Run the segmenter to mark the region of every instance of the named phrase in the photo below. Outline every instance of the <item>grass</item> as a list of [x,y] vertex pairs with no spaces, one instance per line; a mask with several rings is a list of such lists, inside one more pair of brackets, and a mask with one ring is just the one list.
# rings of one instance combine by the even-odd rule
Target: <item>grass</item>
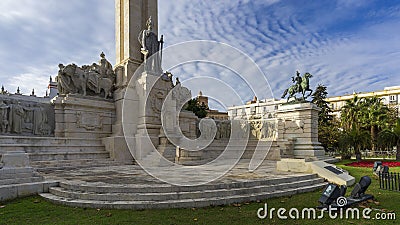
[[[136,211],[130,210],[103,210],[74,208],[56,205],[47,202],[37,196],[24,198],[0,204],[0,224],[315,224],[317,223],[326,225],[331,224],[400,224],[400,193],[389,191],[379,189],[379,183],[374,177],[372,183],[367,192],[374,195],[376,199],[376,203],[368,203],[368,207],[381,210],[394,211],[397,213],[397,220],[386,221],[368,220],[363,219],[359,220],[335,219],[330,219],[326,213],[324,219],[317,220],[281,220],[275,217],[262,220],[258,218],[256,213],[259,208],[264,206],[264,203],[268,203],[268,208],[278,208],[283,207],[288,210],[293,207],[300,209],[307,207],[313,207],[317,206],[321,191],[295,195],[295,196],[270,199],[260,202],[247,203],[228,206],[221,206],[193,209],[181,209],[147,210]],[[372,177],[372,172],[370,168],[356,168],[343,165],[352,161],[348,160],[338,163],[339,166],[349,171],[359,181],[360,177],[367,175]],[[393,172],[400,172],[400,167],[389,169]],[[374,217],[375,213],[380,211],[374,210],[371,217]],[[353,188],[349,188],[349,194]]]

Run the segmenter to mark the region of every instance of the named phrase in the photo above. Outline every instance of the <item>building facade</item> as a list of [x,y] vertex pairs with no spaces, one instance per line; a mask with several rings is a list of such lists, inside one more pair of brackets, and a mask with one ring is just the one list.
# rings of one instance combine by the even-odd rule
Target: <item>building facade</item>
[[216,120],[227,120],[229,119],[228,114],[227,112],[221,112],[217,110],[215,110],[209,109],[208,97],[203,95],[202,91],[200,91],[197,97],[197,100],[198,104],[205,106],[208,108],[207,113],[207,117]]
[[267,119],[268,118],[275,118],[276,116],[276,109],[277,111],[279,105],[286,102],[285,98],[284,100],[271,99],[259,100],[256,98],[254,98],[253,101],[249,101],[246,105],[237,106],[233,106],[228,108],[228,114],[230,119],[250,119],[250,117],[255,117]]
[[371,92],[363,92],[350,94],[341,96],[337,96],[326,98],[326,101],[329,103],[334,115],[340,118],[340,114],[342,107],[346,105],[346,101],[353,99],[356,95],[360,98],[366,98],[376,96],[382,99],[382,103],[396,109],[399,117],[400,117],[400,111],[399,113],[400,103],[399,101],[400,97],[400,86],[394,86],[390,87],[385,87],[384,90],[380,90]]

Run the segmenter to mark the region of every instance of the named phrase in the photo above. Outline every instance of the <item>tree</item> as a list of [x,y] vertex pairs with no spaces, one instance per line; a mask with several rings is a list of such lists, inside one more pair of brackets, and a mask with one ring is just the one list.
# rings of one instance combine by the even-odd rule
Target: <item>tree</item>
[[348,130],[343,132],[341,136],[340,141],[341,148],[345,151],[349,149],[353,149],[357,160],[361,160],[361,150],[367,146],[369,144],[370,140],[370,135],[368,131],[360,129],[352,128],[354,129]]
[[[387,106],[382,103],[382,99],[375,96],[367,98],[359,98],[356,95],[354,98],[346,101],[346,105],[342,108],[341,115],[341,120],[342,126],[347,134],[355,134],[357,130],[357,132],[361,133],[369,132],[370,137],[369,140],[369,145],[364,145],[364,147],[371,147],[374,152],[376,147],[379,130],[382,130],[390,122],[391,114],[391,110]],[[355,147],[356,154],[359,153]]]
[[342,107],[341,114],[341,124],[344,129],[345,130],[360,129],[361,125],[360,120],[362,114],[361,113],[361,107],[362,109],[361,100],[363,99],[358,98],[357,94],[353,99],[347,100],[346,99],[346,104]]
[[363,127],[370,130],[371,139],[371,147],[374,152],[376,148],[377,139],[380,128],[381,129],[385,126],[388,119],[389,108],[382,103],[382,99],[375,96],[368,98],[364,98],[361,102],[360,112],[361,116],[360,121]]
[[318,133],[319,141],[326,150],[335,148],[337,144],[338,131],[338,127],[332,126],[333,115],[331,115],[332,111],[330,107],[329,108],[329,103],[325,100],[328,94],[326,86],[319,84],[316,89],[312,95],[312,103],[316,104],[321,110],[319,113],[318,122]]
[[321,110],[319,113],[319,125],[329,125],[334,117],[331,115],[332,111],[330,107],[329,108],[329,103],[324,99],[326,99],[328,94],[326,86],[319,84],[316,89],[312,95],[313,99],[312,98],[312,103],[316,104]]
[[198,117],[201,118],[203,118],[207,116],[207,113],[208,107],[207,107],[203,104],[199,104],[198,99],[196,98],[189,100],[187,105],[186,110],[191,111]]
[[396,146],[396,161],[400,161],[400,119],[397,119],[396,123],[390,127],[385,129],[379,133],[378,139],[378,143],[387,147],[393,148],[391,147]]

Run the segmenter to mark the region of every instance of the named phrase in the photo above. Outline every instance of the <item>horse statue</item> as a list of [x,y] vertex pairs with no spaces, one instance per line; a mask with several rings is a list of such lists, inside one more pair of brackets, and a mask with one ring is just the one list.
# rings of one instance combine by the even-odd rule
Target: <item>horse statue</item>
[[87,85],[89,89],[93,91],[97,94],[100,94],[102,90],[104,93],[104,98],[107,99],[108,97],[112,97],[113,93],[112,92],[113,86],[113,82],[111,79],[103,77],[99,77],[97,74],[93,73],[88,73],[88,78]]
[[[67,94],[71,93],[72,94],[77,93],[81,94],[84,96],[88,95],[87,94],[87,77],[86,77],[84,72],[81,68],[74,64],[68,64],[70,65],[60,67],[59,76],[58,80],[63,90],[69,90],[67,91],[61,91],[62,94]],[[67,83],[63,82],[63,80],[68,80],[69,82]]]
[[[285,98],[286,95],[289,94],[287,101],[288,103],[290,98],[295,98],[295,100],[299,100],[304,101],[311,95],[313,91],[309,86],[309,79],[314,76],[307,72],[303,76],[300,84],[295,84],[285,90],[281,98]],[[298,93],[302,94],[302,98],[300,99],[296,98],[296,94]],[[306,92],[309,92],[307,96],[306,97]]]

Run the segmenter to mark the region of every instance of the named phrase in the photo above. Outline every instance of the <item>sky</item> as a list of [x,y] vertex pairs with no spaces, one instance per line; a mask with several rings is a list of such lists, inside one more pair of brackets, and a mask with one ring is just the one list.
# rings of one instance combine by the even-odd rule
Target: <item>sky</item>
[[[312,88],[319,84],[327,85],[329,96],[377,90],[382,90],[385,86],[400,86],[400,1],[395,0],[214,0],[159,0],[159,34],[163,34],[166,47],[193,40],[208,40],[225,43],[241,51],[253,60],[267,79],[273,97],[279,98],[284,90],[291,84],[291,78],[298,70],[302,73],[309,72],[315,76],[310,80]],[[100,52],[104,51],[110,62],[115,64],[115,43],[114,0],[0,0],[0,84],[13,93],[19,87],[24,94],[30,94],[33,88],[38,95],[44,95],[50,77],[57,74],[59,63],[91,64],[98,61]],[[171,71],[184,81],[197,76],[212,75],[221,78],[236,90],[241,89],[242,81],[226,70],[214,65],[204,65],[196,64],[184,65]],[[199,82],[191,87],[193,95],[208,84]],[[243,91],[243,98],[252,99],[251,91]],[[210,96],[218,90],[207,90]],[[272,97],[267,94],[258,98]]]

